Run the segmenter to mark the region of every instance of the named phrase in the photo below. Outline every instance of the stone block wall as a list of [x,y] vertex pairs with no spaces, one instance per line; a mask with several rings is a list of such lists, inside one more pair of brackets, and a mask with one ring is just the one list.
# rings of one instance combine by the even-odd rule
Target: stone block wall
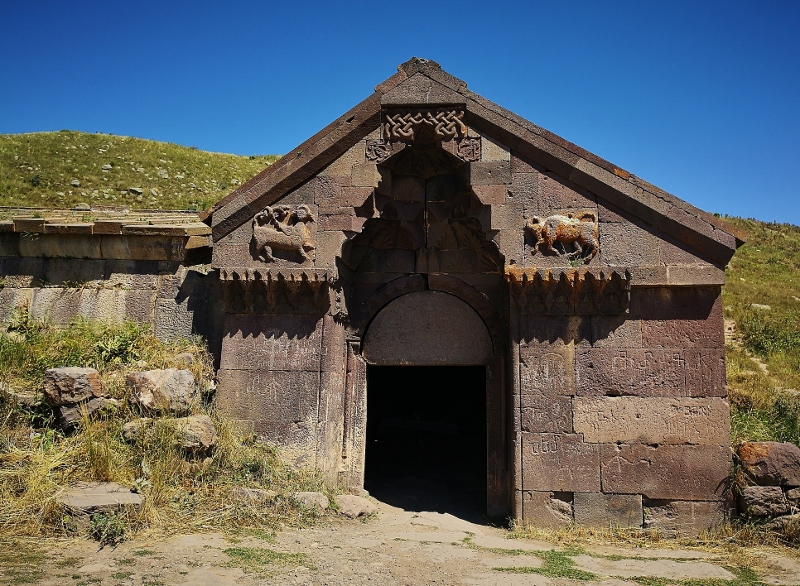
[[722,312],[719,286],[690,288],[632,288],[629,314],[617,316],[575,316],[559,317],[520,315],[519,366],[519,409],[520,429],[517,440],[521,470],[516,483],[523,518],[554,525],[575,521],[594,525],[650,526],[693,533],[723,518],[730,498],[729,408],[725,383]]

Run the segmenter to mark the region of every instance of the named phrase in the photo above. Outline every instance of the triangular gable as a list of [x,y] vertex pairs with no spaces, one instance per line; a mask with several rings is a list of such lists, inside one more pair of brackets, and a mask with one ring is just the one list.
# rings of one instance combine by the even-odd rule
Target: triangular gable
[[214,241],[218,240],[253,218],[258,213],[318,173],[355,144],[380,126],[382,109],[415,106],[459,105],[464,107],[464,123],[523,156],[602,198],[659,231],[663,232],[721,264],[725,264],[747,236],[730,225],[560,137],[547,131],[468,90],[464,82],[445,72],[435,62],[414,58],[398,67],[397,73],[376,87],[373,94],[335,121],[234,191],[211,209],[204,221],[211,222]]

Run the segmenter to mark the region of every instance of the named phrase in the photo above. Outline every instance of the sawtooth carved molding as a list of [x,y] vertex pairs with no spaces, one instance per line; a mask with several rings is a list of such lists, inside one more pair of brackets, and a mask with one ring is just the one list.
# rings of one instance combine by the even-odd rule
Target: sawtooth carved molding
[[534,237],[537,248],[543,244],[548,252],[565,256],[571,259],[580,258],[593,258],[599,250],[598,227],[597,213],[593,211],[582,211],[561,215],[553,215],[546,218],[535,216],[525,223],[525,229]]
[[393,109],[385,112],[383,125],[384,131],[384,138],[389,141],[398,141],[408,143],[412,143],[420,139],[421,134],[439,141],[444,140],[460,139],[465,137],[467,129],[463,121],[465,113],[463,109],[451,108],[428,108],[424,109],[416,108]]
[[272,313],[307,314],[320,314],[326,312],[330,305],[329,290],[329,275],[325,269],[264,269],[242,268],[225,268],[220,270],[220,280],[222,284],[225,309],[229,313],[249,314]]
[[256,215],[253,220],[253,241],[257,258],[264,262],[274,262],[273,250],[283,250],[300,254],[301,262],[312,260],[311,254],[315,249],[314,239],[307,224],[315,221],[310,209],[305,203],[295,207],[284,205],[267,207]]
[[507,268],[505,274],[513,299],[522,315],[549,315],[553,316],[574,315],[617,315],[629,312],[631,275],[627,269],[523,269]]

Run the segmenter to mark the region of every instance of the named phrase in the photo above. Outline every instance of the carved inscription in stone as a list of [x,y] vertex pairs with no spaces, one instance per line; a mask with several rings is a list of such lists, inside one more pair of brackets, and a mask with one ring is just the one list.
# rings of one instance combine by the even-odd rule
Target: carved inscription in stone
[[723,397],[727,395],[724,379],[724,358],[721,350],[691,350],[657,348],[643,349],[581,349],[576,351],[576,376],[577,394],[582,396],[603,395],[631,395],[649,397],[695,397],[710,396]]
[[570,345],[560,345],[558,346],[524,346],[520,347],[521,389],[523,394],[563,395],[567,396],[575,394],[574,364],[574,348]]
[[600,492],[600,445],[584,443],[580,435],[574,434],[543,434],[522,432],[522,443],[523,490],[581,492]]
[[293,209],[287,205],[281,205],[273,207],[267,207],[255,216],[253,222],[253,242],[257,258],[264,262],[274,262],[273,250],[284,250],[297,253],[303,262],[312,260],[310,253],[314,251],[315,245],[307,224],[314,221],[310,208],[306,205],[302,204]]
[[222,347],[220,369],[254,369],[300,371],[318,371],[320,367],[322,326],[322,320],[315,316],[303,316],[267,315],[259,316],[227,315],[225,323],[225,337]]
[[466,127],[463,120],[465,114],[463,109],[443,108],[419,109],[400,109],[387,111],[384,116],[384,135],[388,140],[412,143],[423,135],[433,140],[447,140],[464,137],[466,133]]
[[583,434],[585,441],[592,443],[608,443],[634,441],[650,444],[676,444],[727,445],[729,441],[729,406],[726,400],[719,398],[684,398],[678,399],[627,397],[576,397],[573,404],[574,432]]
[[564,215],[555,215],[544,218],[534,216],[525,225],[526,230],[533,236],[538,246],[543,244],[549,253],[564,255],[572,259],[579,258],[591,258],[595,256],[599,249],[597,213],[593,211],[585,211]]
[[521,400],[522,417],[521,422],[522,430],[526,432],[545,433],[572,433],[572,407],[570,398],[542,395],[522,395]]

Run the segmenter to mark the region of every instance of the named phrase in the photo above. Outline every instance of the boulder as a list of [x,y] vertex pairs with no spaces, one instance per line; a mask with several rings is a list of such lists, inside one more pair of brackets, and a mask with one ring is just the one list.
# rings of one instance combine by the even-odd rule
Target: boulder
[[781,533],[791,532],[795,534],[800,531],[800,513],[797,514],[787,515],[776,518],[769,522],[764,524],[764,528]]
[[189,370],[180,370],[172,368],[163,370],[154,370],[132,373],[127,376],[126,383],[131,393],[131,401],[143,409],[180,414],[188,412],[196,396],[196,387],[193,375]]
[[75,426],[84,417],[84,411],[89,417],[96,412],[105,407],[118,404],[117,400],[103,397],[96,397],[86,401],[76,404],[63,405],[58,408],[61,424],[65,427]]
[[345,494],[341,494],[334,497],[340,514],[352,519],[373,514],[378,512],[378,507],[366,498],[359,496]]
[[113,482],[80,482],[61,494],[57,499],[59,503],[76,513],[83,514],[90,514],[103,512],[118,511],[127,505],[138,509],[142,503],[141,495],[131,492],[131,490]]
[[749,517],[771,517],[784,515],[790,512],[790,505],[785,496],[782,489],[776,486],[751,486],[743,489],[739,499],[739,506],[741,513]]
[[746,473],[751,477],[756,484],[764,486],[800,487],[800,448],[791,443],[769,442],[744,442],[739,448],[738,453]]
[[250,504],[266,503],[274,500],[278,495],[277,491],[252,488],[240,487],[234,487],[230,492],[230,497],[234,500]]
[[2,397],[3,401],[12,405],[25,409],[31,409],[39,402],[40,398],[38,394],[31,392],[18,391],[12,388],[6,382],[0,382],[0,397]]
[[785,496],[791,505],[795,506],[800,506],[800,488],[796,488],[790,490],[785,493]]
[[64,367],[48,369],[45,373],[44,388],[45,402],[54,407],[59,407],[63,405],[72,405],[102,395],[102,389],[98,371],[92,368]]
[[319,492],[296,492],[291,495],[292,499],[306,508],[313,509],[321,512],[327,509],[329,505],[329,500],[325,495]]
[[148,418],[141,418],[125,423],[122,429],[122,434],[124,439],[129,442],[135,442],[140,436],[142,432],[150,426],[152,419]]
[[177,440],[180,446],[185,451],[197,455],[210,453],[217,444],[218,438],[215,427],[211,419],[206,415],[196,415],[188,417],[166,420],[163,421],[175,431]]

